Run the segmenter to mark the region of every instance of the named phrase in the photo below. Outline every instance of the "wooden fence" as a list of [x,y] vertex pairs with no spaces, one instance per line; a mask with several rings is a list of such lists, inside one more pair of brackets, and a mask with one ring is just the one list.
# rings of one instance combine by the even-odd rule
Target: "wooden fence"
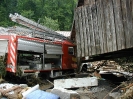
[[133,0],[87,0],[89,1],[88,5],[86,5],[76,8],[75,13],[75,25],[76,35],[77,53],[77,57],[82,57],[89,56],[106,53],[116,51],[133,47]]

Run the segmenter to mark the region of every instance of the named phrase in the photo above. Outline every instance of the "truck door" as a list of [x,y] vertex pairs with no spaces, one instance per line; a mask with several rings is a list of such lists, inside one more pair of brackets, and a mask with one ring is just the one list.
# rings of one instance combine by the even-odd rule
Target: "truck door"
[[8,51],[8,40],[0,40],[0,56],[5,56],[5,55]]
[[4,64],[6,67],[7,63],[7,58],[8,46],[8,40],[0,40],[0,60],[1,58],[3,62],[4,60]]
[[71,68],[75,68],[76,59],[74,53],[74,47],[68,47],[68,66]]

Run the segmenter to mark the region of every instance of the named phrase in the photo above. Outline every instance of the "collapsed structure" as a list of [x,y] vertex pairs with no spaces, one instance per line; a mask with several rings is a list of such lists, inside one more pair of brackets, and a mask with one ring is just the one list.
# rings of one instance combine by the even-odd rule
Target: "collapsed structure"
[[78,4],[76,9],[75,10],[75,14],[72,31],[71,38],[76,44],[77,46],[77,53],[78,61],[83,62],[85,57],[86,58],[86,62],[91,60],[92,59],[96,60],[107,59],[108,57],[115,58],[113,57],[118,57],[126,55],[132,55],[131,50],[132,52],[133,42],[133,38],[132,40],[133,35],[132,30],[133,24],[133,16],[132,11],[133,4],[132,0],[78,0]]

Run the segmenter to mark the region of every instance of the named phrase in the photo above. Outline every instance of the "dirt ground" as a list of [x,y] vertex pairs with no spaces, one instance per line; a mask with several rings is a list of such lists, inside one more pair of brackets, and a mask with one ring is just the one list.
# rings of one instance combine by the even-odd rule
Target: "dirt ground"
[[[80,95],[81,99],[103,99],[112,89],[116,87],[117,86],[113,84],[108,81],[104,80],[99,80],[98,86],[87,88],[83,89],[85,88],[80,88],[77,90],[76,90]],[[106,99],[114,99],[109,96],[107,96]]]
[[[107,95],[113,89],[117,86],[110,82],[105,80],[99,80],[98,86],[95,87],[92,87],[89,89],[90,94],[88,94],[88,96],[89,98],[88,99],[104,99],[105,96],[107,96],[106,99],[113,99],[110,96]],[[83,97],[86,95],[83,95]],[[82,99],[85,99],[85,98],[82,98]],[[91,94],[91,95],[90,95]],[[82,97],[82,96],[81,97]],[[87,98],[86,99],[87,99]]]

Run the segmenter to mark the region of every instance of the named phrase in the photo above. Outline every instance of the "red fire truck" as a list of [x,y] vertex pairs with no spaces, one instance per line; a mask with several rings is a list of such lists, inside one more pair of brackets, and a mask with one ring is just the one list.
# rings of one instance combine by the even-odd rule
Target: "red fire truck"
[[[1,50],[0,51],[0,55],[6,57],[4,58],[6,66],[6,71],[9,73],[15,74],[21,76],[33,74],[46,74],[46,76],[53,77],[61,76],[62,75],[67,72],[71,72],[75,69],[77,68],[76,59],[74,49],[75,45],[70,42],[67,38],[60,34],[56,34],[54,31],[50,30],[47,28],[24,17],[20,16],[22,15],[14,14],[16,15],[10,15],[11,19],[14,21],[24,25],[24,23],[27,25],[28,24],[30,24],[28,26],[29,28],[22,28],[18,27],[8,28],[7,33],[1,33],[0,38],[0,46]],[[34,28],[31,30],[30,27]],[[28,23],[26,23],[24,22],[28,22]],[[35,27],[32,26],[37,26]],[[37,29],[35,30],[34,30],[33,29]]]

